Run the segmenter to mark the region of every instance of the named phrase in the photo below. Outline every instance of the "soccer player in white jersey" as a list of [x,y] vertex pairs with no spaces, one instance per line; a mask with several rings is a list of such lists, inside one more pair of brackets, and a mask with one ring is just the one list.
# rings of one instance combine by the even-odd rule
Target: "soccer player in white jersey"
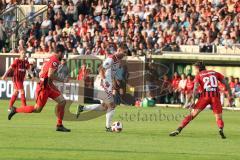
[[107,132],[111,132],[111,128],[112,118],[114,114],[116,105],[114,102],[113,93],[112,94],[113,88],[113,83],[114,77],[118,67],[119,67],[119,61],[123,58],[125,54],[123,53],[122,49],[119,49],[116,53],[107,57],[99,68],[99,74],[96,79],[95,84],[97,84],[98,85],[97,90],[97,94],[94,98],[100,99],[101,100],[101,104],[96,104],[85,106],[79,105],[77,108],[77,117],[79,116],[81,112],[86,111],[94,110],[97,111],[106,111],[106,130]]

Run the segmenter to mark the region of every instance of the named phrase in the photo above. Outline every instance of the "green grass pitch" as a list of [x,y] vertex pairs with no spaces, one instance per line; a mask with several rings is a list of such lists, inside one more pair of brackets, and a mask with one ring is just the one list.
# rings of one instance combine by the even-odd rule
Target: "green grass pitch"
[[[11,121],[7,121],[7,111],[8,101],[4,100],[0,100],[0,159],[3,160],[92,160],[136,160],[140,159],[147,160],[171,160],[175,159],[180,160],[213,160],[217,159],[224,160],[235,160],[240,159],[240,154],[239,150],[240,146],[240,112],[225,111],[224,114],[226,140],[222,140],[218,134],[214,116],[210,110],[202,112],[199,117],[194,120],[178,137],[169,137],[168,134],[179,125],[182,116],[187,114],[189,111],[184,109],[160,108],[156,107],[152,108],[140,109],[125,106],[117,108],[114,120],[118,120],[122,122],[124,127],[122,133],[107,133],[104,131],[105,121],[105,116],[100,117],[89,121],[80,122],[64,121],[65,126],[73,130],[69,133],[60,133],[55,131],[55,124],[56,118],[54,112],[54,102],[49,102],[40,114],[19,114],[13,117]],[[149,116],[154,113],[167,115],[170,119]],[[19,101],[15,104],[19,107]],[[75,106],[71,109],[74,110]]]

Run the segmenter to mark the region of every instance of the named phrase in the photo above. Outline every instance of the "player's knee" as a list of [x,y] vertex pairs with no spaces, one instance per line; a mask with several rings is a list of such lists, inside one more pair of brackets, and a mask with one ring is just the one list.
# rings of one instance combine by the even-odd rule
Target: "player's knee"
[[114,110],[116,106],[115,103],[110,103],[108,107],[109,109]]
[[20,90],[20,94],[25,94],[25,91],[24,90]]
[[220,114],[215,114],[216,120],[221,120],[222,119],[222,115]]
[[34,109],[35,114],[36,113],[40,113],[42,110],[42,108],[40,107],[38,107]]
[[107,111],[108,107],[109,106],[105,103],[102,103],[102,105],[103,111]]
[[63,99],[58,103],[58,105],[65,106],[66,105],[66,101],[67,100]]
[[16,89],[14,92],[15,95],[18,95],[19,93],[18,89],[17,91]]

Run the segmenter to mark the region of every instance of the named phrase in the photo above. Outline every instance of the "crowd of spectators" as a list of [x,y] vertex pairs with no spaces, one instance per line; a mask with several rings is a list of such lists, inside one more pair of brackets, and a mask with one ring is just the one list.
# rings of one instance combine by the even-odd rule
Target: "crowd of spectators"
[[[47,15],[43,17],[39,16],[30,24],[27,22],[21,26],[18,32],[19,43],[17,48],[10,48],[3,44],[0,47],[1,52],[18,52],[25,46],[28,52],[33,53],[52,53],[57,42],[63,44],[69,53],[81,55],[105,55],[113,52],[117,50],[120,44],[124,44],[128,49],[130,55],[135,55],[142,56],[148,54],[159,54],[163,51],[179,51],[179,45],[199,45],[202,52],[211,52],[213,45],[222,45],[228,47],[240,42],[240,0],[88,0],[56,0],[52,1],[40,0],[21,1],[21,4],[48,4]],[[1,10],[15,3],[14,1],[6,2],[6,0],[0,0]],[[0,33],[1,35],[1,28],[5,28],[0,23]]]
[[[162,93],[159,97],[160,103],[182,104],[185,107],[189,107],[191,100],[193,92],[194,84],[194,77],[190,75],[181,74],[181,77],[176,71],[171,79],[169,79],[167,75],[163,75],[163,82],[161,86]],[[232,76],[228,78],[225,79],[227,80],[232,92],[232,94],[236,99],[240,100],[240,82],[238,77],[234,77]],[[221,102],[223,106],[227,106],[231,107],[235,105],[235,103],[231,104],[227,101],[224,99],[229,97],[226,87],[223,84],[219,82],[218,86],[219,86]],[[202,93],[201,88],[197,88],[198,93]]]

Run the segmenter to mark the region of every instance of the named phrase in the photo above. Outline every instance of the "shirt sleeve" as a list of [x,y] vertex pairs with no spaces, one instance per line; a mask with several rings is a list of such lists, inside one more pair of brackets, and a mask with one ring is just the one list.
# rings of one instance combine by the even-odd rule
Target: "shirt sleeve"
[[199,75],[196,75],[194,81],[194,83],[199,83],[200,82],[200,78]]
[[103,65],[102,65],[104,69],[107,69],[111,67],[113,62],[112,58],[107,58],[103,63]]
[[224,76],[220,73],[216,72],[217,79],[220,81],[222,81],[224,78]]

